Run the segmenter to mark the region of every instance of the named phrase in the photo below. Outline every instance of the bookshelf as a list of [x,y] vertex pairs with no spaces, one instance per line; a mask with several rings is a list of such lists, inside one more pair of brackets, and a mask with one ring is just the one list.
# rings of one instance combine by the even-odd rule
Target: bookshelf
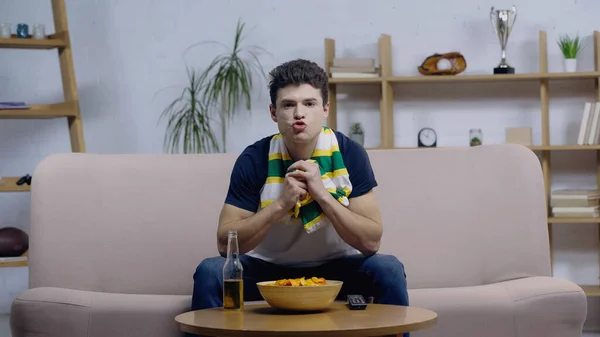
[[[10,38],[0,38],[0,49],[57,50],[62,82],[64,101],[52,104],[31,104],[29,109],[0,109],[0,120],[11,119],[35,119],[64,118],[67,122],[70,138],[71,147],[73,152],[85,152],[85,147],[75,74],[68,25],[65,0],[51,0],[55,34],[48,35],[45,39],[19,38],[15,35]],[[0,192],[28,192],[31,188],[26,184],[20,185],[16,184],[20,177],[12,177],[2,176],[0,171]],[[0,262],[0,268],[7,267],[28,266],[28,260],[21,261]]]
[[[550,238],[551,259],[552,257],[552,224],[600,223],[600,218],[564,218],[552,217],[549,199],[551,192],[551,154],[557,151],[594,151],[596,156],[597,184],[600,189],[600,145],[550,145],[550,138],[549,83],[554,80],[566,81],[594,80],[595,86],[595,99],[600,102],[600,31],[593,31],[594,71],[569,73],[564,72],[548,73],[547,35],[545,31],[540,31],[538,35],[539,49],[539,72],[526,74],[469,75],[462,74],[451,76],[393,76],[392,65],[391,36],[383,33],[378,40],[379,76],[368,78],[329,78],[329,99],[330,105],[327,126],[337,129],[337,105],[336,98],[338,85],[372,85],[379,86],[381,95],[379,103],[380,117],[380,146],[369,150],[386,149],[411,150],[418,147],[397,147],[394,143],[394,97],[393,84],[399,83],[418,84],[439,84],[497,82],[510,84],[517,82],[539,82],[539,96],[541,108],[541,144],[528,147],[539,155],[543,174],[548,215],[548,227]],[[327,37],[324,42],[325,66],[326,73],[330,74],[335,56],[335,40]],[[580,285],[588,296],[600,297],[600,285]]]

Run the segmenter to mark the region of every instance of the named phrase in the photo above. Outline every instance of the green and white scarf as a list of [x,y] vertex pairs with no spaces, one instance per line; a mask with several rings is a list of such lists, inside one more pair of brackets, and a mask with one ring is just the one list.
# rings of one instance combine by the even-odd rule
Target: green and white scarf
[[[310,161],[315,162],[319,165],[324,186],[342,205],[348,207],[349,203],[348,197],[353,189],[339,147],[335,133],[329,127],[323,127],[312,155]],[[285,175],[288,171],[289,166],[294,162],[289,155],[281,134],[275,134],[270,141],[270,145],[267,178],[261,194],[261,208],[265,207],[274,201],[280,194]],[[322,227],[328,222],[319,204],[307,193],[306,199],[300,201],[289,212],[290,218],[300,218],[306,232],[310,234]]]

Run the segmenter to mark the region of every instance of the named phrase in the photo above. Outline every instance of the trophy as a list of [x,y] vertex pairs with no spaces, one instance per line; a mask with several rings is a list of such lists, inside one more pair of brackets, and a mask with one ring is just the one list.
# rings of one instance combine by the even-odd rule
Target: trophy
[[515,69],[506,62],[506,45],[517,15],[514,4],[510,10],[497,10],[493,7],[491,7],[490,17],[491,23],[499,39],[501,47],[501,60],[497,67],[494,68],[494,74],[514,74]]

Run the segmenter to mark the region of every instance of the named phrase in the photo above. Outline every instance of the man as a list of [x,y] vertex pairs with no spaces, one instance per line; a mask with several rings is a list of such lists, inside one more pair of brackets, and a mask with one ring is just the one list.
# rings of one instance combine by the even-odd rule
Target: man
[[[323,123],[328,115],[328,76],[314,61],[294,60],[280,65],[271,71],[270,94],[271,98],[270,111],[272,120],[277,123],[280,134],[266,137],[247,147],[238,158],[232,171],[229,189],[219,220],[217,239],[220,256],[206,259],[200,263],[194,275],[192,310],[222,306],[222,270],[225,260],[229,230],[237,230],[240,255],[244,270],[244,293],[246,301],[263,300],[255,285],[259,281],[316,276],[344,281],[338,299],[345,300],[347,294],[358,294],[374,298],[374,302],[401,305],[408,305],[404,267],[395,256],[378,254],[382,232],[382,223],[379,209],[372,189],[377,186],[367,153],[362,146],[340,133],[324,127]],[[324,179],[320,168],[329,173]],[[297,203],[305,202],[299,209]]]

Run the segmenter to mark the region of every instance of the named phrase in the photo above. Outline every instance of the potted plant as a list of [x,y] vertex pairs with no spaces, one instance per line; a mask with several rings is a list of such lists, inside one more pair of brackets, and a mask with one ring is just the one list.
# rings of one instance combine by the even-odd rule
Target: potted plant
[[356,123],[352,124],[350,133],[349,138],[350,138],[358,143],[363,146],[364,146],[364,133],[360,123]]
[[564,35],[558,40],[558,44],[564,58],[564,68],[566,72],[576,72],[577,64],[577,58],[582,46],[579,36],[577,36],[574,38],[569,37],[569,35]]
[[482,145],[482,141],[483,135],[481,129],[477,128],[475,128],[469,130],[469,142],[470,146],[477,146]]
[[219,152],[219,147],[211,126],[209,112],[202,98],[201,91],[202,87],[200,82],[201,74],[196,70],[192,68],[187,68],[188,80],[188,84],[184,89],[181,95],[172,101],[168,107],[166,107],[160,117],[168,119],[164,142],[165,151],[177,153],[181,147],[182,153],[204,153]]
[[[215,57],[202,72],[188,67],[188,85],[184,88],[183,93],[172,102],[162,113],[161,117],[168,119],[167,129],[164,140],[165,150],[176,153],[181,147],[184,153],[226,152],[227,128],[235,113],[242,105],[249,113],[251,109],[251,95],[256,73],[266,79],[265,73],[256,52],[247,47],[242,46],[245,24],[238,20],[233,46]],[[220,147],[216,139],[212,123],[214,119],[218,120],[221,127],[221,142]],[[209,41],[198,44],[210,43],[225,46],[219,42]],[[255,46],[255,49],[264,50]]]

